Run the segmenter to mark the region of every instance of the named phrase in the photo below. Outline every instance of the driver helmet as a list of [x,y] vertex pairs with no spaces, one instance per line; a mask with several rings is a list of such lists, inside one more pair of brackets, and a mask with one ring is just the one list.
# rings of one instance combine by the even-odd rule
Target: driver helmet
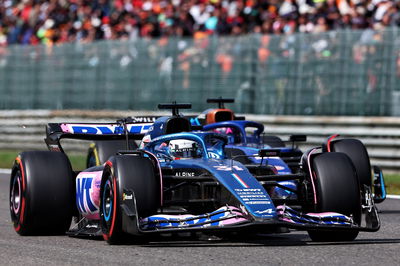
[[180,139],[178,140],[172,140],[169,142],[169,146],[170,154],[175,158],[183,159],[196,158],[200,157],[200,151],[197,142],[190,140],[184,139]]

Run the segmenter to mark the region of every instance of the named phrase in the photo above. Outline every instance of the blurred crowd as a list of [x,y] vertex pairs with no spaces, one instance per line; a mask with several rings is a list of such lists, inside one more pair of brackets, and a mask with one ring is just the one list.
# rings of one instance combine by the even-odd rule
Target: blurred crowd
[[0,45],[17,44],[53,44],[78,41],[83,42],[90,42],[103,39],[134,39],[140,37],[182,36],[195,37],[199,35],[239,35],[247,33],[276,34],[291,34],[297,32],[322,32],[338,29],[379,29],[390,26],[400,26],[400,0],[389,1],[385,0],[0,0]]

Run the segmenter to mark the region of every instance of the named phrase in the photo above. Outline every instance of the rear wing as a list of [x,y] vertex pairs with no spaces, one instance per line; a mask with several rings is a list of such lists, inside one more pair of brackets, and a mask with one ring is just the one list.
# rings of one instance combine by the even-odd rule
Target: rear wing
[[111,140],[122,139],[128,140],[132,139],[137,140],[141,140],[153,124],[158,117],[153,116],[151,117],[143,117],[125,118],[112,123],[49,123],[46,128],[46,135],[45,142],[50,151],[59,151],[63,152],[60,142],[61,139],[70,139],[93,140]]

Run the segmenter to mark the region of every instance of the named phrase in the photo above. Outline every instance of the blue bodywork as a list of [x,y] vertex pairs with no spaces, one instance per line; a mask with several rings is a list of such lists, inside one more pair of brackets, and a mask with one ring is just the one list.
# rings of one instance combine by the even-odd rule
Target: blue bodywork
[[[214,131],[222,134],[227,137],[227,142],[225,148],[230,149],[239,149],[247,157],[251,164],[267,164],[275,167],[276,174],[291,174],[292,172],[289,166],[279,157],[270,157],[262,158],[257,156],[259,149],[271,148],[271,147],[262,143],[261,136],[264,130],[264,126],[258,122],[239,120],[227,121],[210,124],[203,126],[202,131]],[[179,126],[181,131],[190,131],[190,122],[183,117],[162,117],[157,119],[149,129],[144,138],[143,141],[149,141],[162,136],[168,135],[168,123],[173,119],[180,119]],[[282,188],[276,187],[272,193],[275,197],[288,198],[297,198],[294,193]],[[207,154],[208,155],[213,158],[225,158],[224,148],[219,147],[208,147]],[[278,184],[280,184],[294,190],[298,187],[295,181],[285,181]],[[279,149],[283,152],[290,152],[292,148],[281,147]],[[253,134],[248,134],[245,130],[249,128],[254,128]],[[143,147],[148,144],[144,144],[140,146]],[[200,132],[196,132],[196,134],[201,134]]]
[[[263,143],[260,137],[264,130],[264,126],[258,122],[248,121],[239,120],[237,121],[227,121],[210,124],[203,126],[203,130],[206,131],[224,128],[231,129],[232,132],[225,133],[229,136],[229,143],[253,144],[260,145]],[[253,128],[255,129],[253,133],[249,135],[246,131],[246,128]]]
[[[179,133],[160,136],[150,141],[144,149],[146,153],[154,155],[157,159],[162,169],[177,169],[191,171],[198,169],[209,173],[212,178],[225,188],[236,200],[236,206],[227,205],[209,213],[197,215],[170,215],[158,214],[143,218],[139,225],[144,231],[149,230],[168,229],[173,230],[185,228],[205,228],[222,227],[234,225],[263,224],[277,225],[281,224],[307,226],[314,224],[321,226],[329,225],[348,226],[353,226],[354,222],[351,218],[338,213],[304,214],[295,211],[285,205],[275,206],[269,194],[255,177],[251,174],[246,166],[237,161],[226,158],[224,149],[228,139],[222,135],[210,132],[199,132],[195,133]],[[184,140],[196,141],[199,151],[197,158],[176,159],[171,156],[165,143],[174,140]],[[210,151],[220,157],[210,156]]]
[[[243,154],[248,156],[247,158],[251,164],[256,164],[267,163],[275,167],[277,174],[292,174],[290,167],[279,157],[260,158],[257,154],[260,149],[270,149],[271,147],[263,143],[261,136],[264,130],[264,126],[258,122],[239,120],[237,121],[227,121],[210,124],[203,126],[203,131],[212,131],[226,134],[228,138],[228,145],[226,145],[226,149],[233,149],[240,150]],[[289,198],[287,197],[296,197],[293,193],[281,188],[275,188],[274,196]],[[297,185],[295,181],[286,181],[284,182],[280,182],[280,184],[295,190]],[[282,152],[291,152],[294,148],[281,147],[277,148]],[[254,129],[250,133],[245,130],[250,128]]]
[[[226,121],[203,126],[202,131],[214,131],[221,133],[227,137],[227,145],[224,147],[228,149],[232,148],[241,150],[243,154],[247,156],[248,160],[253,164],[267,164],[275,167],[277,174],[291,174],[292,172],[288,165],[279,157],[272,157],[262,158],[257,156],[259,149],[270,148],[262,143],[261,135],[264,130],[264,126],[259,123],[251,121],[245,121],[239,120],[237,121]],[[165,135],[167,133],[167,125],[171,118],[172,117],[162,117],[157,119],[144,138],[149,137],[152,139]],[[273,192],[274,196],[284,198],[297,198],[294,193],[282,188],[276,187]],[[224,158],[221,153],[223,152],[224,148],[218,147],[217,149],[213,147],[208,147],[207,154],[214,158]],[[298,187],[295,181],[285,181],[280,183],[282,185],[294,190]],[[183,129],[191,127],[186,125],[183,117],[176,117],[173,119],[181,119],[180,123]],[[254,132],[250,135],[246,132],[246,128],[255,128]],[[230,132],[218,132],[218,130],[225,129],[230,130]],[[282,146],[281,151],[292,150]],[[198,131],[196,134],[200,134]]]
[[[219,144],[218,139],[223,144],[223,137],[217,138],[217,143],[213,145],[206,139],[215,140],[220,134],[213,133],[178,133],[157,137],[145,146],[145,150],[154,154],[159,160],[162,168],[197,169],[203,169],[207,171],[237,199],[255,219],[259,218],[266,219],[271,219],[276,218],[276,209],[270,197],[267,192],[248,170],[244,165],[239,162],[225,158],[224,149],[224,145]],[[201,157],[192,159],[178,160],[168,159],[168,153],[157,148],[164,142],[179,139],[185,139],[197,142],[201,151]],[[210,157],[209,151],[220,154],[220,158]],[[220,147],[218,151],[216,147]]]

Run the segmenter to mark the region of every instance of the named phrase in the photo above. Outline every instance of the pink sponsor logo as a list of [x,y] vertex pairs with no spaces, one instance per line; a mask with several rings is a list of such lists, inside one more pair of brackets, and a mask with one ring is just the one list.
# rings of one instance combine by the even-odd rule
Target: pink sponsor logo
[[102,175],[102,171],[98,171],[94,172],[83,172],[79,173],[76,179],[76,197],[77,205],[78,209],[83,216],[89,219],[99,219],[100,191],[100,187]]

